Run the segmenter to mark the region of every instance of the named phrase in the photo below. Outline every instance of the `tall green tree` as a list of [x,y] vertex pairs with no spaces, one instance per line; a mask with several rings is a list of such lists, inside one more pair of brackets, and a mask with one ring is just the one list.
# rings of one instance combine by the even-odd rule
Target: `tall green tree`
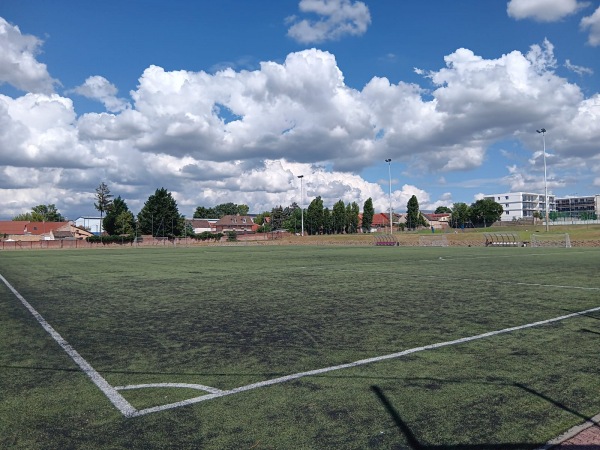
[[[96,189],[96,196],[97,202],[94,203],[94,207],[100,212],[101,218],[101,226],[103,221],[102,217],[104,213],[108,211],[112,204],[112,195],[110,194],[110,190],[106,184],[103,181]],[[99,233],[102,234],[102,228]]]
[[211,218],[218,219],[217,215],[214,209],[212,208],[207,208],[202,206],[198,206],[195,211],[193,215],[193,218],[199,218],[206,219]]
[[350,207],[347,211],[348,231],[350,233],[358,233],[359,218],[360,210],[359,206],[356,202],[352,202],[349,206]]
[[283,210],[284,222],[282,228],[287,230],[292,233],[296,234],[301,232],[302,224],[302,211],[300,207],[294,202],[293,204],[287,207]]
[[330,209],[326,207],[325,207],[323,211],[323,234],[332,234],[333,232],[333,226],[332,213]]
[[[125,201],[119,196],[114,199],[114,200],[108,209],[105,217],[102,222],[104,230],[107,234],[111,235],[126,234],[121,232],[118,232],[117,228],[123,229],[124,227],[122,223],[117,223],[119,222],[118,218],[122,220],[121,214],[125,212],[129,212],[129,209]],[[134,223],[133,218],[130,223],[128,228],[134,228]]]
[[417,197],[414,194],[409,200],[407,204],[406,226],[410,229],[415,229],[421,226],[427,226],[427,222],[421,213],[420,213],[418,201]]
[[375,212],[374,210],[372,198],[368,198],[365,202],[363,206],[363,210],[362,225],[363,232],[370,232],[372,225]]
[[272,229],[274,230],[278,230],[283,228],[284,226],[284,210],[282,206],[280,204],[280,206],[273,208],[271,212],[271,219]]
[[470,220],[475,224],[489,226],[500,219],[504,211],[502,205],[493,200],[494,199],[481,199],[471,204],[469,214]]
[[171,234],[179,237],[182,233],[184,225],[184,217],[179,214],[177,204],[170,192],[163,188],[156,190],[155,194],[151,195],[145,203],[138,215],[139,228],[142,234],[151,234],[154,236],[167,236]]
[[332,216],[333,227],[333,231],[335,234],[339,234],[343,233],[346,225],[346,208],[344,203],[341,199],[333,205]]
[[320,233],[323,227],[323,202],[320,196],[319,196],[312,200],[307,209],[305,217],[305,229],[309,235],[315,235]]
[[115,221],[114,235],[133,235],[135,232],[135,220],[134,216],[132,212],[128,210],[125,210],[116,216]]
[[44,222],[42,221],[51,222],[62,222],[66,220],[59,212],[54,204],[42,205],[44,204],[32,207],[32,211],[22,214],[13,217],[12,221],[21,221]]
[[435,214],[450,213],[452,212],[451,208],[450,208],[446,206],[438,206],[434,212]]
[[461,228],[465,226],[465,224],[469,223],[470,211],[470,207],[466,203],[458,202],[453,204],[451,216],[451,226],[455,228]]

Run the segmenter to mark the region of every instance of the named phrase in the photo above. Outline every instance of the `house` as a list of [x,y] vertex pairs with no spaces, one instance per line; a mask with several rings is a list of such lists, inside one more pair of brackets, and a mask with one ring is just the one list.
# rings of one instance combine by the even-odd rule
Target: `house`
[[189,224],[193,229],[195,234],[199,234],[203,232],[215,232],[216,228],[215,225],[218,221],[218,219],[206,219],[195,218],[191,219],[186,219],[186,225]]
[[433,213],[423,213],[424,218],[426,219],[430,226],[437,230],[441,230],[449,228],[450,214],[448,213],[441,213],[437,214]]
[[76,226],[71,222],[42,222],[20,221],[0,221],[0,237],[7,240],[22,241],[56,240],[59,239],[82,239],[93,234]]
[[[373,215],[373,219],[370,232],[380,232],[389,231],[390,226],[389,221],[389,213],[377,213]],[[406,222],[405,214],[401,214],[393,213],[392,218],[396,231],[398,224]],[[362,226],[362,222],[363,214],[359,214],[359,228],[363,227]]]
[[238,233],[243,233],[256,232],[260,226],[257,224],[255,224],[250,216],[232,215],[225,215],[215,223],[215,232],[219,233],[225,233],[230,231],[234,231]]

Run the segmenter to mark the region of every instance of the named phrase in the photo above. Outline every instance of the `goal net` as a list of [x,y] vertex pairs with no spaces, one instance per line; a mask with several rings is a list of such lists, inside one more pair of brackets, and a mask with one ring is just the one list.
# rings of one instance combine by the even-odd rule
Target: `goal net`
[[448,241],[446,235],[440,235],[436,236],[419,236],[419,246],[428,247],[448,247]]
[[571,244],[569,234],[533,234],[531,237],[531,247],[554,247],[571,248]]

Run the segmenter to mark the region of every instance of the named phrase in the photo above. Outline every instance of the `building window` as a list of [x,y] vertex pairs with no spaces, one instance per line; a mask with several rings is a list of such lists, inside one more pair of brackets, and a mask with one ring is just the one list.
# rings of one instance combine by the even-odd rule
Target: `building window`
[[508,201],[509,197],[510,196],[505,196],[505,200],[506,198]]
[[511,213],[507,210],[506,213],[508,215]]

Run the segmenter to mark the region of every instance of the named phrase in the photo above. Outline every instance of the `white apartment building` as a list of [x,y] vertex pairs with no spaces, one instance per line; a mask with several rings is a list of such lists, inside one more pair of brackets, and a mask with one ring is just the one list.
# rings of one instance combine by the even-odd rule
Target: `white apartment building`
[[[524,192],[510,192],[512,193],[491,194],[483,196],[486,199],[491,199],[503,206],[504,211],[501,218],[502,222],[524,219],[532,219],[534,216],[534,212],[538,212],[543,219],[545,216],[545,198],[544,194]],[[556,199],[554,195],[548,195],[549,209],[549,213],[556,210]]]

